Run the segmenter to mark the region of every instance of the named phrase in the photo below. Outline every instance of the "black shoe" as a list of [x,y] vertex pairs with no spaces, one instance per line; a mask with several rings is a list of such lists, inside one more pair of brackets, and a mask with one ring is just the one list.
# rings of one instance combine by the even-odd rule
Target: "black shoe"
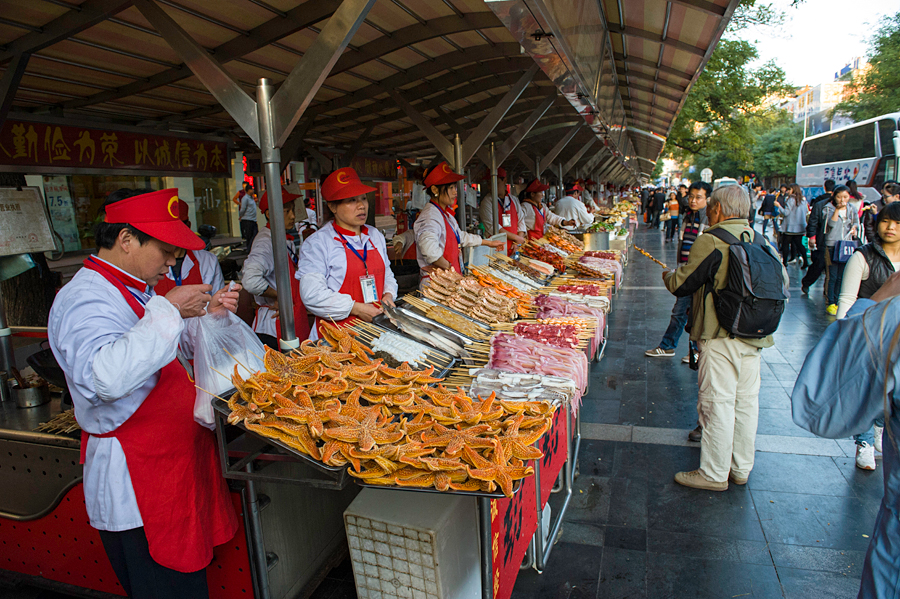
[[688,440],[692,442],[697,442],[697,443],[701,442],[702,436],[702,426],[698,425],[695,429],[689,432],[688,436]]
[[801,288],[801,291],[803,295],[808,295],[809,293],[809,287],[805,285],[804,284]]

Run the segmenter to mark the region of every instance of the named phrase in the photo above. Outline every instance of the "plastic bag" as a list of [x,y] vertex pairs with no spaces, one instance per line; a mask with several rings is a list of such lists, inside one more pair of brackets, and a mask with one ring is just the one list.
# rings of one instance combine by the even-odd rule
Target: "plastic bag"
[[262,360],[265,348],[251,328],[238,317],[228,310],[200,317],[194,352],[194,372],[197,389],[193,415],[196,422],[212,430],[215,429],[214,412],[210,392],[227,398],[225,394],[234,388],[230,378],[236,365],[241,378],[245,378],[254,372],[265,369]]

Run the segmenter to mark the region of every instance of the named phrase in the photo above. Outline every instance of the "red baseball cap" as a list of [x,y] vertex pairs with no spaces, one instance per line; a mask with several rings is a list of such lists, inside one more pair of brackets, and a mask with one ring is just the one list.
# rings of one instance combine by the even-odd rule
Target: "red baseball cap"
[[189,250],[199,250],[205,248],[205,243],[189,228],[182,222],[177,189],[171,188],[138,195],[105,206],[105,222],[128,224],[136,229],[165,243]]
[[180,220],[184,221],[189,219],[189,207],[187,203],[180,199],[178,201],[178,211]]
[[[497,174],[498,178],[507,179],[507,173],[503,167],[499,167],[497,170]],[[490,180],[491,174],[489,170],[484,174],[484,180]]]
[[350,167],[345,167],[337,170],[330,174],[324,181],[321,188],[323,197],[327,202],[338,201],[354,197],[376,191],[376,188],[367,186],[362,183],[358,175],[354,169]]
[[[287,191],[283,185],[282,188],[282,201],[283,205],[288,205],[301,196],[297,194],[293,194]],[[260,200],[259,205],[260,211],[264,213],[269,210],[267,192],[265,192]]]
[[450,167],[446,160],[428,171],[424,178],[423,185],[427,188],[433,185],[442,185],[455,183],[465,178],[463,175],[456,174]]
[[566,190],[569,191],[583,191],[583,187],[576,181],[577,182],[566,185]]
[[587,179],[585,182],[585,184],[590,185],[594,185],[597,183],[591,179]]
[[551,187],[549,185],[541,183],[540,179],[533,179],[529,184],[524,191],[529,193],[533,193],[545,191]]

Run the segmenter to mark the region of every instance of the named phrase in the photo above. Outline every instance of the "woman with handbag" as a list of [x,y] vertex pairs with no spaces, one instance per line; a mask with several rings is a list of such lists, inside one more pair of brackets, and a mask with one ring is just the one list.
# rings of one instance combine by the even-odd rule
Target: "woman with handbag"
[[679,217],[679,209],[680,205],[676,192],[673,191],[669,193],[667,201],[667,219],[665,224],[666,232],[665,239],[666,243],[674,241],[677,237]]
[[844,269],[848,260],[858,245],[857,238],[859,230],[859,215],[848,206],[851,197],[849,188],[840,184],[833,189],[831,202],[823,209],[823,216],[825,223],[826,250],[825,255],[829,276],[827,293],[828,301],[826,312],[831,315],[836,316],[838,308],[837,303],[842,281]]

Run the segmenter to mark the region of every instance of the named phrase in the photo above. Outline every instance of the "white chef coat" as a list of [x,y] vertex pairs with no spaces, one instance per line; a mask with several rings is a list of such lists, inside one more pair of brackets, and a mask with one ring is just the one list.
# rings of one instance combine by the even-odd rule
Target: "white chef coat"
[[[205,250],[193,250],[199,265],[201,278],[204,284],[212,285],[212,294],[223,288],[224,284],[224,279],[222,271],[216,256],[210,252]],[[182,284],[188,276],[191,270],[194,266],[194,262],[191,258],[191,254],[187,252],[182,263],[181,272]],[[174,282],[171,269],[166,274],[166,278],[170,281]]]
[[[492,233],[493,221],[493,211],[498,202],[494,200],[491,194],[487,194],[482,200],[479,209],[479,214],[481,222],[488,233]],[[524,237],[527,233],[522,206],[517,197],[510,194],[506,194],[502,201],[504,206],[504,212],[508,212],[510,205],[514,206],[518,214],[518,222],[517,233]],[[501,229],[503,229],[502,216],[498,216],[498,223]]]
[[583,202],[588,211],[591,212],[598,209],[598,205],[596,203],[593,198],[593,194],[590,192],[582,192],[584,196]]
[[[185,357],[190,358],[199,318],[183,320],[176,308],[163,297],[153,295],[149,287],[127,287],[145,307],[145,315],[139,319],[120,292],[99,273],[83,267],[58,293],[49,314],[48,335],[52,352],[65,373],[78,424],[91,435],[112,432],[134,414],[158,382],[160,370],[175,359],[179,343]],[[84,469],[84,488],[85,502],[91,526],[103,531],[123,531],[143,526],[123,450],[116,437],[100,438],[91,436],[88,441]]]
[[[322,318],[329,318],[337,321],[349,317],[355,301],[350,295],[338,292],[344,283],[347,272],[347,260],[346,251],[340,236],[334,227],[334,221],[330,221],[305,241],[296,277],[300,282],[301,297],[308,312]],[[351,237],[344,235],[350,245],[361,253],[366,245],[370,253],[374,244],[385,265],[383,293],[389,293],[396,299],[398,290],[398,286],[390,267],[385,238],[382,233],[373,227],[362,225],[361,235]],[[309,339],[318,339],[316,327],[312,327]]]
[[[420,213],[414,224],[417,248],[417,261],[421,270],[442,258],[446,245],[446,235],[445,220],[440,209],[433,203],[429,202]],[[483,240],[480,236],[461,231],[455,218],[447,214],[447,220],[452,228],[460,237],[459,248],[480,246]]]
[[560,199],[554,207],[553,212],[565,220],[575,220],[577,226],[586,226],[594,222],[594,217],[590,214],[582,201],[571,196],[567,195]]
[[[256,316],[253,323],[253,330],[258,334],[265,334],[278,338],[279,334],[272,308],[277,306],[277,300],[261,296],[269,286],[277,290],[271,228],[266,227],[261,229],[254,239],[250,253],[243,264],[242,273],[242,286],[253,295],[258,306]],[[290,244],[287,251],[291,251]]]
[[[535,226],[535,207],[528,202],[522,202],[521,204],[524,214],[524,220],[527,230],[533,230]],[[553,213],[544,206],[541,210],[545,220],[545,226],[560,226],[566,219],[563,218]]]

